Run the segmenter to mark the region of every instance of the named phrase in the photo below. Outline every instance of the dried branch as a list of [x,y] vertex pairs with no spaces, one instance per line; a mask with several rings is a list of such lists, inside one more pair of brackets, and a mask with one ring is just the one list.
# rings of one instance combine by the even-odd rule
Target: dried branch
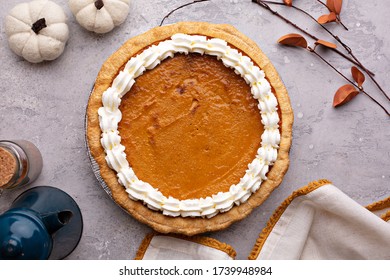
[[320,0],[318,0],[316,1],[320,3],[324,6],[330,11],[330,10],[326,4]]
[[[341,20],[340,15],[336,15],[337,21],[339,23],[342,25],[344,29],[348,31],[348,28],[345,26]],[[321,3],[323,5],[331,12],[331,8],[330,10],[329,8],[325,3],[320,0],[317,0],[317,2]]]
[[[318,23],[318,22],[314,17],[304,10],[300,8],[293,5],[289,6],[284,4],[284,3],[272,1],[254,0],[251,1],[263,7],[286,22],[302,32],[317,41],[318,38],[284,17],[277,12],[272,9],[267,3],[271,4],[287,6],[297,10],[305,14],[306,15],[318,24],[342,46],[348,53],[353,59],[351,59],[336,49],[330,49],[337,53],[349,61],[362,69],[370,78],[373,82],[378,88],[385,97],[390,101],[390,97],[383,89],[375,79],[374,77],[374,73],[367,69],[353,53],[351,48],[346,44],[336,35],[323,25]],[[316,0],[319,2],[327,7],[326,4],[319,0]]]
[[357,58],[353,53],[351,48],[342,42],[340,38],[338,36],[334,36],[335,39],[346,49],[350,56],[358,62],[360,67],[362,68],[364,72],[366,72],[369,77],[374,83],[386,98],[390,101],[390,97],[389,96],[383,89],[375,79],[373,73],[365,68],[365,67]]
[[[318,53],[312,48],[309,46],[307,49],[311,52],[313,53],[329,66],[347,81],[351,84],[355,86],[356,86],[354,82],[347,77],[336,68],[329,62]],[[365,91],[362,87],[358,87],[359,91],[360,91],[368,97],[379,106],[383,109],[386,114],[390,117],[390,113],[386,110],[384,106],[382,105],[375,99]]]
[[[283,36],[278,39],[278,43],[284,45],[292,47],[297,47],[302,48],[309,51],[317,56],[346,80],[350,83],[339,88],[336,93],[334,99],[333,106],[336,107],[346,103],[353,99],[360,92],[362,92],[378,105],[390,116],[387,110],[376,100],[366,92],[364,90],[362,86],[364,82],[365,78],[363,73],[355,67],[352,67],[351,70],[352,75],[358,86],[356,86],[354,82],[348,78],[323,57],[314,50],[319,45],[329,48],[335,47],[333,44],[325,41],[316,41],[314,48],[310,47],[305,39],[302,35],[294,33],[290,33]],[[354,88],[356,87],[359,89]]]
[[[287,23],[316,41],[320,40],[314,35],[310,33],[296,24],[286,18],[270,7],[267,3],[271,4],[282,5],[287,6],[283,3],[270,1],[255,0],[252,0],[252,2],[257,4],[261,6],[269,11],[276,16],[283,20]],[[352,59],[337,49],[332,49],[332,51],[343,57],[345,59],[364,70],[364,69],[361,64],[360,64],[356,61]],[[299,10],[307,15],[317,22],[317,20],[308,13],[305,11],[293,5],[291,7],[295,9]],[[371,75],[375,75],[372,72],[367,69],[371,74]],[[323,28],[327,30],[323,25],[321,25]]]
[[[379,84],[374,78],[374,74],[370,71],[368,71],[355,55],[353,53],[351,48],[344,43],[343,43],[339,37],[335,35],[329,30],[322,25],[321,25],[329,34],[341,44],[348,53],[359,65],[367,74],[374,83],[386,98],[390,101],[390,97],[389,96],[383,89]],[[320,0],[318,0],[316,1],[327,7],[329,11],[330,10],[328,6]],[[340,23],[344,26],[341,22],[340,20]]]
[[167,14],[161,21],[159,25],[159,26],[163,26],[162,25],[165,20],[166,19],[173,13],[178,10],[187,6],[201,2],[206,2],[210,0],[194,0],[193,2],[187,3],[180,6],[174,9]]

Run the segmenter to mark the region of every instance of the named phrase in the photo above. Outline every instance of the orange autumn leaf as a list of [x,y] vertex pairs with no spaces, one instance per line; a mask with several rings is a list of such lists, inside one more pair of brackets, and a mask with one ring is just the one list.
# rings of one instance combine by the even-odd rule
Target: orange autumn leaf
[[286,4],[288,6],[292,6],[292,4],[293,0],[283,0],[284,4]]
[[315,43],[315,44],[324,46],[328,48],[335,49],[337,48],[337,45],[333,43],[327,41],[321,40],[317,40]]
[[335,22],[337,19],[336,13],[332,12],[329,14],[323,15],[318,18],[317,22],[321,24],[325,24],[331,22]]
[[329,10],[329,11],[333,11],[334,13],[334,0],[327,0],[326,3],[326,5]]
[[331,12],[333,12],[337,15],[339,15],[341,12],[342,4],[342,0],[327,0],[327,2],[326,4],[328,8]]
[[349,102],[355,97],[359,94],[359,92],[354,86],[350,84],[346,84],[346,85],[340,87],[337,91],[334,96],[333,103],[333,107],[337,107],[347,103]]
[[360,87],[362,86],[365,80],[365,75],[356,67],[354,65],[351,69],[352,76],[355,81],[358,85]]
[[342,0],[334,0],[335,13],[338,15],[341,13],[342,5]]
[[328,15],[324,15],[320,16],[317,20],[318,23],[323,24],[327,23],[328,21]]
[[307,48],[307,44],[308,45],[306,40],[302,35],[293,33],[292,33],[285,35],[278,39],[278,43],[285,45],[297,47]]

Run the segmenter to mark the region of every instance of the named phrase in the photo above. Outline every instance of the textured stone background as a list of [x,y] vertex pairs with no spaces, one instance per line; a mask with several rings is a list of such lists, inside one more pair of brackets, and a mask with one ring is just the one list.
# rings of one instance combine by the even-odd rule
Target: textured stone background
[[[4,17],[14,5],[24,1],[10,0],[0,2],[0,139],[25,139],[34,142],[40,149],[44,158],[44,168],[40,177],[33,185],[51,185],[61,188],[74,197],[82,209],[85,225],[83,237],[78,247],[68,258],[73,259],[132,259],[142,239],[151,229],[126,214],[115,204],[98,184],[91,170],[84,142],[84,116],[89,93],[95,78],[103,62],[127,39],[158,25],[164,15],[174,8],[189,1],[177,0],[142,1],[133,0],[130,14],[123,25],[104,35],[90,33],[79,26],[72,15],[65,0],[54,0],[64,8],[69,19],[70,39],[62,56],[52,62],[33,65],[16,56],[8,47],[4,27]],[[274,64],[288,88],[295,116],[293,145],[291,151],[291,166],[281,186],[272,193],[268,200],[244,220],[223,231],[205,234],[230,244],[237,250],[237,259],[246,259],[259,233],[277,206],[296,189],[315,179],[327,178],[363,206],[386,197],[390,194],[390,140],[389,117],[365,96],[359,96],[349,104],[339,109],[332,108],[333,94],[345,81],[317,58],[304,50],[281,47],[275,43],[280,36],[297,31],[249,0],[212,0],[208,2],[188,7],[173,14],[165,23],[181,21],[205,21],[231,24],[258,43]],[[342,15],[343,20],[350,30],[346,31],[336,24],[329,24],[330,28],[351,46],[357,57],[376,73],[377,81],[390,92],[390,38],[388,34],[390,7],[380,0],[364,1],[345,0]],[[333,41],[318,25],[293,10],[283,7],[275,7],[282,13],[325,40]],[[313,0],[301,0],[294,2],[317,17],[326,12],[325,8]],[[348,76],[351,64],[332,53],[324,52],[326,57]],[[6,210],[22,189],[5,192],[0,199],[0,213]],[[389,108],[389,104],[369,80],[364,88]]]

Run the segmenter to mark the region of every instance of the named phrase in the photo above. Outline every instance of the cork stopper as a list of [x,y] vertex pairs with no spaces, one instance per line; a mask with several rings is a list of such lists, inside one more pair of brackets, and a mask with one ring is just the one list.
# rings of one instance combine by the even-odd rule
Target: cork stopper
[[17,170],[17,161],[14,155],[6,149],[2,147],[0,147],[0,188],[5,188],[5,187],[12,179],[14,175]]

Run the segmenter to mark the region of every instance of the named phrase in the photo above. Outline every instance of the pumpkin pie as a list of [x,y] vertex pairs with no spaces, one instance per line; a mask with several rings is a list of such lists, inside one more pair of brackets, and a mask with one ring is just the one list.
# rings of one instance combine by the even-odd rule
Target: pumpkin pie
[[197,22],[180,22],[172,25],[157,27],[129,40],[104,63],[98,75],[87,107],[87,140],[92,156],[99,166],[101,176],[110,189],[116,203],[138,220],[149,225],[159,232],[192,235],[203,232],[224,229],[232,223],[244,218],[256,207],[260,205],[281,182],[289,164],[288,153],[291,145],[293,116],[287,92],[274,67],[255,43],[231,26]]

